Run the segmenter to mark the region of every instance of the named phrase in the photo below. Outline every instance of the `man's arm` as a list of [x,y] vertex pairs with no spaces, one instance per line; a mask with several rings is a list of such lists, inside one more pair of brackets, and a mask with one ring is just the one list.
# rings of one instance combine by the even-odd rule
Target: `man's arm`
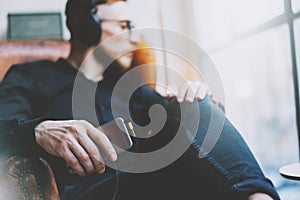
[[10,151],[10,153],[14,153],[23,152],[24,149],[28,150],[33,148],[34,144],[33,128],[37,124],[42,120],[40,118],[30,119],[33,110],[31,90],[32,83],[30,77],[26,76],[27,71],[24,67],[16,66],[12,66],[7,73],[0,85],[0,117],[1,123],[0,127],[1,131],[1,145],[3,148],[3,150]]

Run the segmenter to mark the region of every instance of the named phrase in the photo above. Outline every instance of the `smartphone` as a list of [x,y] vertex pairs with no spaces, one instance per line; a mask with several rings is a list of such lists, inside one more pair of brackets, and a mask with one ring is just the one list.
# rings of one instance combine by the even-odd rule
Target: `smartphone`
[[120,117],[118,117],[113,120],[98,127],[98,129],[104,133],[108,138],[113,145],[115,149],[117,154],[119,154],[130,149],[133,145],[133,143],[128,130],[129,128],[131,133],[132,131],[132,127],[129,121],[129,124],[125,124],[124,119]]

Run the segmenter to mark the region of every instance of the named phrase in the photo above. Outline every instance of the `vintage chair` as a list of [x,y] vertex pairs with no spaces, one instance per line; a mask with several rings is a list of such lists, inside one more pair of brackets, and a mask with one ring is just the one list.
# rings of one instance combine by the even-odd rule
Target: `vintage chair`
[[[40,199],[55,200],[59,199],[59,195],[53,174],[47,161],[42,158],[30,157],[19,155],[15,155],[11,157],[0,157],[0,188],[3,188],[0,194],[0,199],[33,199],[37,200]],[[47,58],[48,59],[55,60],[61,57],[67,57],[69,52],[70,46],[68,42],[56,41],[2,41],[0,44],[0,82],[11,65],[34,60]]]
[[[42,158],[24,156],[20,155],[14,155],[9,157],[0,157],[0,199],[5,199],[9,200],[11,199],[58,200],[59,196],[55,180],[51,168],[47,162],[47,161]],[[70,43],[63,41],[11,41],[7,42],[0,42],[0,82],[7,71],[12,64],[20,63],[40,59],[48,59],[55,60],[61,57],[67,57],[70,50]],[[144,63],[155,63],[155,58],[154,53],[148,49],[137,49],[134,54],[133,67]],[[155,81],[156,73],[152,68],[146,73],[141,75],[141,77],[148,76],[152,76],[151,80]],[[147,47],[147,44],[144,40],[137,46],[140,48]],[[155,83],[150,86],[155,88]]]

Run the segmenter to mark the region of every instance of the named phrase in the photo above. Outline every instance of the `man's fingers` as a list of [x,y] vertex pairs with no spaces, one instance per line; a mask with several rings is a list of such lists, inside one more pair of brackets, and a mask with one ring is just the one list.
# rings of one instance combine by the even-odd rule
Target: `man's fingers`
[[67,166],[70,166],[74,171],[76,173],[81,176],[85,176],[86,175],[85,171],[81,165],[80,164],[80,163],[75,155],[67,148],[63,152],[61,156],[66,162]]
[[[88,174],[93,174],[95,171],[94,165],[90,157],[86,151],[81,145],[82,144],[77,143],[77,141],[76,141],[69,147],[80,163],[85,170]],[[84,147],[87,148],[89,147]]]
[[185,100],[188,102],[192,102],[196,99],[198,92],[201,88],[201,83],[199,82],[191,82],[193,83],[189,83],[189,87],[188,87],[186,96]]
[[117,160],[117,156],[116,152],[108,138],[106,137],[104,133],[103,133],[99,130],[90,124],[86,122],[84,122],[87,128],[87,133],[92,140],[96,143],[96,145],[100,147],[101,149],[106,155],[110,161],[115,161]]
[[196,94],[197,100],[203,100],[208,93],[208,89],[204,83],[200,83],[199,88],[197,92],[197,96]]
[[171,98],[175,96],[174,92],[172,92],[168,87],[166,90],[166,96],[167,98]]
[[84,147],[88,157],[90,158],[88,159],[92,162],[93,168],[94,169],[89,168],[89,170],[93,170],[94,171],[89,171],[89,173],[93,173],[95,171],[100,174],[104,172],[105,170],[105,165],[102,157],[98,148],[95,144],[89,137],[88,135],[82,135],[79,140],[80,140],[80,144]]
[[189,85],[188,83],[184,83],[183,85],[179,87],[178,91],[177,100],[180,104],[181,103],[184,101],[188,88],[189,90]]
[[205,84],[205,83],[198,81],[196,82],[186,82],[189,84],[189,88],[187,90],[185,100],[188,102],[192,102],[196,99],[199,100],[203,100],[207,94],[208,93],[208,89]]
[[[172,88],[172,90],[170,89],[171,87],[169,86],[167,90],[166,96],[169,97],[173,97],[171,96],[176,95],[177,99],[178,102],[181,103],[185,101],[190,103],[194,102],[195,98],[197,100],[203,100],[207,94],[208,92],[208,88],[207,88],[205,83],[200,81],[186,81],[185,83],[178,87]],[[178,91],[179,92],[174,92],[174,91]],[[173,91],[173,93],[170,92]]]

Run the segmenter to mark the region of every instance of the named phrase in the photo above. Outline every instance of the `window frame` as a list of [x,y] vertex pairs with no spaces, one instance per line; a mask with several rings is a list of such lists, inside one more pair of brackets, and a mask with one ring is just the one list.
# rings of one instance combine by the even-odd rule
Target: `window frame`
[[220,51],[231,45],[237,41],[242,40],[255,35],[261,32],[266,31],[284,24],[287,24],[289,31],[291,58],[293,82],[295,106],[297,132],[298,136],[298,157],[300,161],[300,95],[300,91],[299,76],[300,70],[298,65],[300,65],[300,58],[297,64],[296,47],[295,32],[294,23],[296,19],[300,19],[300,10],[294,13],[292,5],[292,0],[283,0],[284,5],[284,9],[282,14],[275,17],[269,20],[262,24],[255,27],[250,30],[240,34],[233,35],[233,39],[225,45],[219,46],[215,48],[209,49],[210,52],[215,52]]

